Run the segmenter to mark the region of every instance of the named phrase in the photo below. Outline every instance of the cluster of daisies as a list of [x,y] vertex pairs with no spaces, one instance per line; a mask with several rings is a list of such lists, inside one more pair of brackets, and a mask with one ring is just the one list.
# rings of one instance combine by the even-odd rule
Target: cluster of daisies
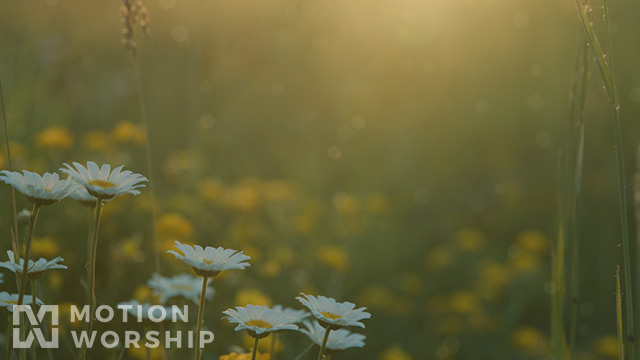
[[[8,261],[0,262],[0,266],[15,273],[18,293],[0,292],[0,306],[12,311],[13,305],[31,304],[43,305],[36,293],[36,282],[46,271],[66,268],[61,257],[50,260],[45,259],[31,260],[31,241],[40,208],[51,205],[67,197],[94,208],[95,212],[92,242],[88,261],[89,265],[87,301],[90,307],[89,330],[92,326],[96,304],[95,287],[95,272],[96,254],[101,212],[106,203],[122,195],[137,195],[148,180],[143,176],[124,169],[120,166],[112,169],[107,163],[101,166],[89,161],[84,165],[75,162],[71,165],[66,164],[59,170],[67,175],[67,179],[61,179],[57,173],[46,173],[42,175],[24,170],[20,173],[5,170],[0,172],[0,180],[24,195],[33,205],[33,209],[29,214],[29,224],[26,236],[21,240],[17,233],[17,225],[13,232],[12,249],[7,251]],[[256,358],[259,340],[270,335],[276,336],[278,332],[288,330],[300,331],[320,347],[318,359],[327,358],[339,351],[355,347],[363,347],[365,336],[350,332],[346,327],[364,327],[362,320],[370,318],[369,313],[349,302],[342,303],[327,297],[302,294],[297,298],[309,311],[286,308],[278,305],[271,307],[251,305],[224,310],[224,316],[230,323],[237,324],[234,331],[245,331],[255,339],[252,358]],[[204,322],[205,303],[215,295],[210,283],[220,272],[235,269],[241,270],[250,266],[250,257],[238,250],[210,247],[192,246],[176,242],[175,249],[167,251],[192,268],[196,276],[185,274],[169,277],[153,274],[147,284],[153,291],[162,307],[175,298],[184,298],[198,305],[195,360],[200,359],[199,333]],[[141,317],[148,316],[148,309],[159,304],[141,303],[131,300],[120,305],[134,305],[127,307],[132,314]],[[27,282],[31,282],[31,294],[27,294]],[[82,349],[81,359],[85,359],[87,349]],[[167,307],[167,314],[172,309]]]

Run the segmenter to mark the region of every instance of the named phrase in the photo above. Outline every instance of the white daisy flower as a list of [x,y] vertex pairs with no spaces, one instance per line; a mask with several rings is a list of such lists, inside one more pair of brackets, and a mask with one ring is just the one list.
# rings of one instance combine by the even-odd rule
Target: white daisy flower
[[[83,205],[90,207],[94,207],[97,202],[97,198],[89,193],[85,187],[80,185],[73,191],[69,195],[72,199],[79,202]],[[109,200],[105,200],[105,202],[107,201]]]
[[77,182],[86,188],[89,194],[102,199],[111,199],[124,194],[139,195],[140,191],[136,189],[146,186],[142,183],[149,180],[140,174],[134,173],[128,170],[122,171],[123,165],[117,167],[112,170],[110,164],[104,164],[100,167],[94,162],[88,161],[86,167],[74,161],[72,166],[66,163],[62,164],[67,168],[61,168],[60,170],[66,173]]
[[[13,306],[18,304],[19,294],[11,294],[7,292],[0,292],[0,308],[6,308],[8,311],[13,312]],[[24,295],[23,300],[23,304],[28,305],[33,304],[33,297],[30,295]],[[41,300],[36,297],[36,305],[42,305],[44,304]]]
[[[65,260],[60,256],[48,261],[42,257],[35,262],[29,259],[27,269],[28,269],[27,274],[30,279],[38,279],[46,270],[63,269],[67,269],[67,266],[59,263]],[[18,263],[15,262],[14,252],[8,249],[7,254],[10,261],[0,262],[0,266],[9,270],[15,273],[22,274],[24,266],[24,259],[20,258]]]
[[215,277],[219,272],[232,269],[243,269],[251,265],[245,261],[250,259],[250,257],[237,250],[230,249],[207,247],[203,248],[198,245],[192,246],[180,243],[179,241],[175,241],[175,246],[182,254],[172,250],[166,251],[174,256],[193,268],[194,272],[200,276]]
[[295,319],[294,323],[299,323],[310,315],[307,311],[303,310],[298,310],[286,307],[284,307],[281,305],[277,304],[270,308],[276,311],[279,311],[287,315],[291,316]]
[[355,304],[348,302],[341,303],[332,298],[321,296],[317,296],[307,295],[302,293],[300,297],[296,297],[303,305],[309,309],[323,327],[328,327],[333,330],[339,329],[346,326],[356,326],[364,328],[364,324],[360,321],[371,317],[371,313],[365,312],[366,308],[355,309]]
[[21,173],[4,170],[0,172],[0,181],[10,185],[20,192],[24,194],[31,203],[42,205],[49,205],[63,199],[73,191],[78,185],[70,180],[60,180],[59,175],[55,173],[44,173],[42,176],[36,173],[25,170]]
[[262,338],[268,336],[269,333],[284,330],[297,330],[298,326],[293,323],[296,319],[279,311],[256,305],[248,305],[243,307],[238,306],[234,309],[228,309],[223,312],[226,316],[225,318],[231,323],[238,324],[234,330],[236,331],[247,330],[250,335],[255,338]]
[[[361,334],[353,333],[345,329],[339,329],[330,332],[325,348],[325,352],[334,352],[356,347],[361,348],[365,346],[365,336]],[[323,345],[322,344],[326,329],[316,321],[311,322],[306,319],[303,323],[306,329],[302,328],[298,330],[308,336],[313,342],[319,346]]]
[[[165,307],[160,305],[153,305],[149,303],[139,303],[136,299],[124,302],[120,302],[117,306],[118,309],[125,309],[130,314],[140,321],[145,320],[151,320],[155,322],[166,321],[170,321],[178,316],[173,314],[179,309],[173,306],[169,307]],[[150,314],[151,316],[153,319],[150,318]]]
[[[159,298],[159,301],[162,305],[172,298],[177,297],[182,297],[192,301],[197,304],[199,303],[202,289],[202,280],[199,278],[189,274],[182,274],[171,277],[165,277],[158,274],[154,273],[147,283],[147,284]],[[207,300],[211,300],[214,294],[214,290],[213,287],[207,286],[206,296]]]

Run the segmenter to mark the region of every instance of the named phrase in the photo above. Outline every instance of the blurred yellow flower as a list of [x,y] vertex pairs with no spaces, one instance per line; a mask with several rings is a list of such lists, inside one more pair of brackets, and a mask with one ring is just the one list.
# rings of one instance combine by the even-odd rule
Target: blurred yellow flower
[[284,181],[276,180],[271,181],[267,181],[262,184],[262,191],[265,198],[270,201],[277,202],[290,202],[296,199],[296,192],[294,186],[290,183]]
[[405,292],[410,295],[415,296],[419,294],[422,291],[424,282],[422,278],[416,274],[409,273],[402,275],[401,282],[402,287]]
[[159,236],[164,236],[176,237],[182,239],[187,238],[191,236],[193,232],[193,224],[181,214],[172,212],[160,215],[157,221],[157,231]]
[[49,288],[54,291],[59,291],[62,286],[64,282],[64,278],[62,274],[59,272],[49,272],[47,276],[48,284]]
[[208,202],[213,203],[218,201],[223,191],[223,186],[218,180],[214,179],[204,179],[197,184],[197,192],[200,198]]
[[58,304],[59,318],[63,321],[69,321],[68,326],[69,325],[75,328],[79,328],[81,327],[83,323],[78,319],[74,319],[77,321],[71,322],[71,307],[74,306],[78,306],[80,305],[70,302],[62,302]]
[[52,237],[46,236],[45,237],[33,238],[31,247],[31,251],[34,257],[53,258],[60,255],[60,249],[58,244]]
[[283,246],[277,246],[273,251],[273,257],[282,265],[287,266],[291,266],[295,262],[296,254],[291,248]]
[[112,131],[111,135],[116,142],[123,143],[131,143],[137,145],[144,145],[146,141],[146,137],[145,132],[142,126],[137,125],[129,121],[123,120],[116,124]]
[[441,271],[442,270],[452,263],[455,253],[452,248],[442,245],[444,246],[437,246],[432,249],[427,253],[426,260],[426,266],[428,270],[435,272]]
[[523,252],[528,253],[539,255],[547,255],[550,249],[550,244],[548,240],[545,235],[540,232],[531,230],[520,232],[517,237],[516,242],[519,245]]
[[267,278],[273,278],[277,276],[281,273],[281,268],[280,264],[277,260],[271,259],[267,261],[262,265],[260,274],[266,277]]
[[111,143],[111,139],[109,135],[103,131],[99,130],[93,130],[85,133],[82,141],[83,145],[86,149],[98,152],[105,152],[108,150]]
[[480,298],[474,292],[468,291],[459,291],[450,295],[449,304],[449,308],[452,312],[460,314],[472,314],[481,312],[482,310]]
[[485,244],[486,240],[484,235],[479,231],[475,229],[468,228],[464,228],[456,232],[453,237],[456,244],[462,250],[469,251],[473,251],[478,250]]
[[507,284],[509,280],[509,270],[503,265],[496,262],[490,261],[484,263],[480,265],[480,275],[482,280],[485,285],[492,287],[501,287]]
[[68,129],[63,127],[54,126],[46,129],[39,133],[35,137],[35,144],[39,147],[46,149],[69,150],[73,145],[74,141],[73,136]]
[[369,308],[376,309],[388,309],[393,306],[394,302],[394,295],[392,291],[385,287],[380,285],[373,285],[364,289],[360,294],[358,299],[358,303]]
[[393,346],[384,350],[379,357],[380,360],[412,360],[412,357],[405,351],[399,347],[397,346]]
[[378,215],[384,214],[388,212],[389,208],[389,203],[388,198],[381,194],[372,194],[367,197],[366,202],[366,207],[369,212]]
[[131,237],[133,238],[128,238],[117,244],[117,246],[113,248],[113,257],[116,261],[120,260],[135,261],[139,262],[144,260],[144,253],[141,247],[142,243],[141,238],[137,237]]
[[258,188],[257,180],[253,179],[245,179],[239,184],[227,188],[222,197],[223,204],[230,209],[240,211],[251,211],[257,208],[262,200]]
[[[273,333],[266,338],[259,342],[258,349],[258,353],[262,353],[266,355],[270,354],[271,350],[272,339]],[[243,332],[242,339],[242,343],[244,348],[252,350],[254,345],[255,339],[253,338],[245,332]],[[281,352],[284,346],[279,337],[276,340],[275,349],[274,347],[276,353]],[[248,353],[249,357],[247,359],[251,360],[251,352]]]
[[349,269],[350,265],[348,257],[346,250],[342,247],[338,246],[323,246],[316,251],[316,255],[319,261],[330,268],[340,272],[345,272]]
[[521,255],[511,259],[510,264],[513,270],[513,271],[521,273],[530,273],[535,271],[539,269],[541,265],[541,262],[538,256],[534,255],[526,254],[521,254]]
[[235,300],[235,306],[257,305],[262,305],[271,306],[272,304],[271,298],[258,289],[241,289],[236,293]]
[[[218,360],[251,360],[252,356],[252,352],[240,354],[233,352],[232,353],[225,355],[221,355]],[[269,360],[271,356],[267,353],[263,354],[257,353],[256,356],[256,360]]]
[[296,230],[300,233],[303,234],[307,233],[312,229],[313,223],[313,222],[310,216],[306,215],[301,215],[297,217],[296,217],[294,221],[294,225]]
[[337,211],[342,215],[352,215],[356,214],[359,210],[360,206],[357,199],[353,196],[347,193],[343,192],[339,192],[334,194],[332,198],[332,204]]
[[147,350],[144,345],[144,343],[139,343],[139,348],[132,346],[127,349],[127,352],[132,359],[143,360],[159,360],[163,359],[163,350],[161,346],[154,348],[150,348]]
[[616,335],[605,335],[599,337],[594,340],[593,346],[594,350],[597,354],[607,358],[614,359],[618,359],[619,355],[618,340]]
[[139,301],[137,302],[144,303],[149,301],[152,299],[153,293],[152,289],[147,286],[148,285],[140,285],[134,290],[133,299]]
[[545,334],[535,327],[529,326],[523,326],[514,331],[511,337],[511,343],[513,347],[523,350],[531,355],[541,354],[539,355],[545,354],[549,345],[549,341]]

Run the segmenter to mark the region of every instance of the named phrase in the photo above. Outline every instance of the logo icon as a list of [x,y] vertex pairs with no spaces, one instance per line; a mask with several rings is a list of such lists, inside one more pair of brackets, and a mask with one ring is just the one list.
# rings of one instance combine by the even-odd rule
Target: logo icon
[[[59,343],[58,338],[59,334],[58,323],[58,306],[54,305],[44,305],[40,306],[36,315],[30,305],[14,305],[13,310],[13,348],[30,348],[35,337],[41,348],[58,348]],[[24,325],[29,324],[28,332],[25,340],[21,340],[20,318],[24,317],[20,315],[25,313],[27,321]],[[47,326],[45,323],[45,315],[51,312],[51,339],[47,341],[43,329]]]

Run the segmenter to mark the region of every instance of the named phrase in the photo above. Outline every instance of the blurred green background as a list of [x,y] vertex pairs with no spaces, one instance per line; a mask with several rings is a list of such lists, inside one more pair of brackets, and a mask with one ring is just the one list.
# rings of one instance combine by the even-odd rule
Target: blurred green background
[[[255,258],[251,269],[222,280],[207,310],[207,324],[217,335],[207,358],[226,353],[230,345],[243,343],[220,318],[220,312],[244,299],[296,306],[294,295],[309,290],[369,307],[373,315],[364,332],[368,346],[344,356],[359,359],[530,359],[548,353],[551,244],[556,235],[557,150],[565,145],[571,83],[581,38],[575,3],[569,0],[329,1],[274,0],[254,1],[146,0],[151,20],[149,38],[136,33],[143,91],[149,119],[154,172],[150,174],[158,199],[158,237],[167,249],[173,240],[242,249]],[[147,175],[136,80],[129,52],[122,44],[119,1],[5,0],[0,5],[0,65],[16,169],[55,171],[62,162],[92,160],[117,164]],[[593,61],[587,106],[582,237],[581,297],[578,344],[583,359],[616,359],[613,274],[618,257],[619,230],[611,113]],[[148,189],[141,197],[108,203],[100,243],[98,297],[104,303],[145,296],[143,284],[153,271]],[[44,209],[38,229],[40,256],[63,256],[71,268],[42,284],[45,303],[83,302],[80,284],[89,211],[69,201]],[[632,175],[639,130],[640,94],[638,1],[612,1],[613,38],[628,170]],[[8,185],[3,187],[0,225],[6,249],[11,221]],[[307,340],[288,333],[280,358],[293,358]],[[163,255],[163,274],[174,274],[189,270]],[[595,3],[591,17],[600,30],[602,10]],[[6,273],[3,291],[14,286]]]

